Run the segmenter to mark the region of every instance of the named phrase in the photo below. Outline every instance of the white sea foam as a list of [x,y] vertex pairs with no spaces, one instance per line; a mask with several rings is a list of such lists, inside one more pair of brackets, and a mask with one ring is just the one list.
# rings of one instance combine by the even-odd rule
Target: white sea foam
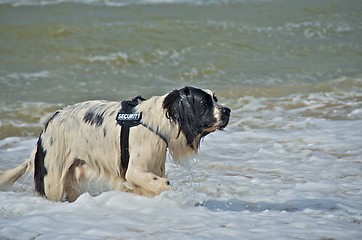
[[102,55],[86,57],[83,59],[85,59],[91,62],[106,62],[115,61],[119,61],[127,63],[128,61],[128,57],[127,53],[119,52],[117,53],[112,53],[108,55]]
[[0,80],[5,83],[10,84],[15,81],[17,81],[21,80],[22,83],[26,83],[28,81],[35,81],[39,79],[45,79],[50,77],[51,75],[52,74],[48,71],[42,71],[38,72],[30,72],[32,73],[24,72],[16,72],[10,73],[4,76],[0,76]]

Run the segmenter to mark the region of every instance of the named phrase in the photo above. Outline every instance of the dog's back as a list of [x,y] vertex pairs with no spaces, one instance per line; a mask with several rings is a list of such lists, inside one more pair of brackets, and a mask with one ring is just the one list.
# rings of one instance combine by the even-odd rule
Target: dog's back
[[[49,119],[40,135],[36,146],[29,160],[14,168],[0,173],[0,189],[3,190],[9,187],[26,172],[34,171],[35,188],[40,195],[45,195],[48,199],[56,201],[64,200],[67,191],[81,193],[79,188],[73,189],[76,176],[69,176],[70,173],[77,174],[79,181],[79,176],[84,174],[84,167],[80,163],[84,161],[93,169],[98,169],[97,177],[101,178],[119,175],[120,170],[118,166],[119,156],[119,141],[113,141],[119,139],[119,126],[116,122],[116,116],[120,108],[120,102],[100,101],[89,101],[68,106],[63,109],[58,111]],[[96,161],[100,159],[107,159],[107,162],[101,161]]]
[[[119,159],[119,141],[109,141],[109,139],[119,139],[119,127],[115,121],[116,115],[120,108],[120,102],[98,101],[90,101],[69,106],[55,113],[53,117],[49,120],[39,138],[38,142],[37,153],[34,160],[35,170],[34,176],[36,189],[41,195],[45,195],[49,199],[57,201],[62,200],[65,196],[67,192],[79,192],[77,185],[74,181],[74,176],[70,176],[72,167],[76,167],[74,173],[82,174],[85,167],[81,162],[86,162],[88,168],[98,171],[97,174],[100,178],[106,178],[112,176],[117,176],[119,171],[118,163]],[[99,161],[102,159],[107,159],[107,161]]]

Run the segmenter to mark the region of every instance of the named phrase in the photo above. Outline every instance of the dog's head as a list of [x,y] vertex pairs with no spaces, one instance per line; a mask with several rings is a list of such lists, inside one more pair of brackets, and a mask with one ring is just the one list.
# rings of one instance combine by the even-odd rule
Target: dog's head
[[185,135],[188,145],[193,148],[193,144],[197,136],[203,137],[212,132],[218,129],[221,130],[225,128],[229,121],[231,110],[228,108],[217,103],[217,98],[210,90],[204,90],[192,87],[185,87],[181,89],[173,91],[167,95],[163,103],[163,107],[166,113],[166,117],[179,125],[179,135],[181,131]]

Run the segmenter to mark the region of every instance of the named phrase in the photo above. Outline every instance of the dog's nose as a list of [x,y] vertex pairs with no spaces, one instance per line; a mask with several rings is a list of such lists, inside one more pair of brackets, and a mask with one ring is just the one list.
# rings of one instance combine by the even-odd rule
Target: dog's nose
[[221,110],[222,114],[229,115],[230,115],[231,111],[231,109],[227,107],[223,107]]

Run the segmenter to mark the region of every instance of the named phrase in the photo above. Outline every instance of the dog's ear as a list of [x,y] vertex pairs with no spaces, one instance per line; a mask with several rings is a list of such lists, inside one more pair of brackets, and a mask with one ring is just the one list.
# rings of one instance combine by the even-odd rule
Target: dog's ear
[[193,148],[193,143],[196,136],[202,132],[202,125],[199,119],[200,111],[195,110],[195,101],[194,97],[192,93],[192,88],[186,87],[179,90],[175,90],[168,94],[165,99],[163,103],[163,107],[166,112],[166,117],[171,120],[178,124],[179,128],[179,135],[181,131],[185,135],[188,145]]

